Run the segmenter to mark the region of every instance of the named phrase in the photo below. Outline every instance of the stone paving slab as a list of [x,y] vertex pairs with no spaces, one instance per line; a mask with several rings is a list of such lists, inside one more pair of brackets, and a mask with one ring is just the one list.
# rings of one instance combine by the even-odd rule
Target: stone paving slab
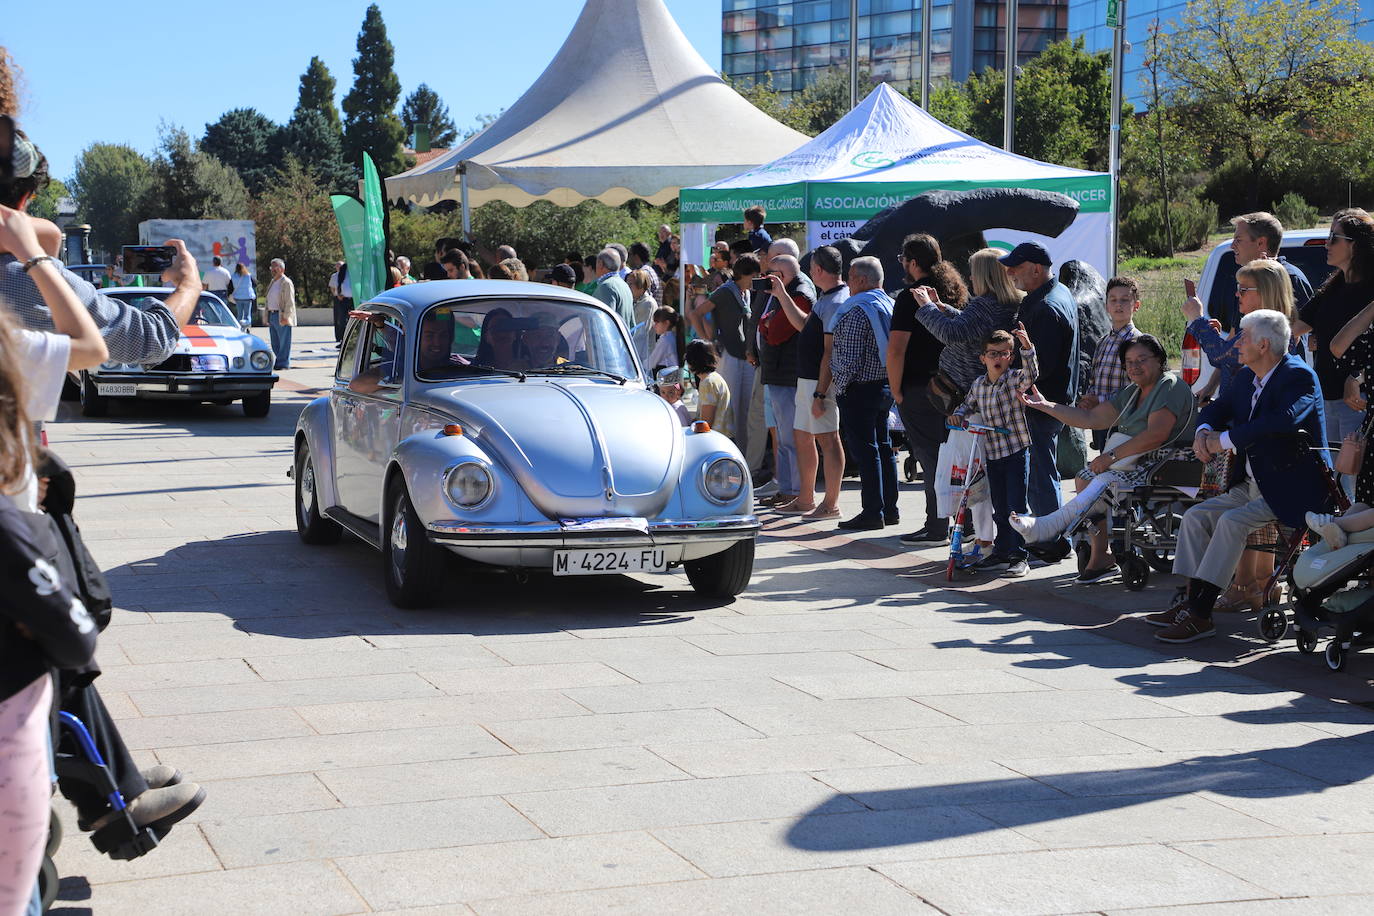
[[[1023,581],[943,581],[943,550],[904,551],[892,530],[858,533],[766,515],[752,587],[734,603],[698,599],[682,575],[561,582],[468,571],[454,596],[423,612],[395,610],[385,599],[376,552],[349,537],[331,548],[306,547],[295,538],[288,467],[295,414],[328,379],[334,361],[327,328],[299,328],[300,359],[279,384],[269,418],[246,422],[237,409],[122,404],[100,422],[65,416],[48,430],[54,447],[74,465],[82,494],[77,516],[117,595],[113,625],[102,637],[103,692],[142,766],[166,761],[207,786],[207,803],[143,860],[116,863],[99,856],[77,832],[71,807],[56,801],[68,837],[58,855],[66,913],[427,914],[662,912],[1121,913],[1233,916],[1371,912],[1374,704],[1368,659],[1356,654],[1341,675],[1286,645],[1261,644],[1247,615],[1229,615],[1214,641],[1165,647],[1134,617],[1167,601],[1173,577],[1157,576],[1143,592],[1073,585],[1070,565],[1036,566]],[[903,516],[921,517],[919,486],[903,485]],[[858,510],[853,480],[840,497],[846,515]]]

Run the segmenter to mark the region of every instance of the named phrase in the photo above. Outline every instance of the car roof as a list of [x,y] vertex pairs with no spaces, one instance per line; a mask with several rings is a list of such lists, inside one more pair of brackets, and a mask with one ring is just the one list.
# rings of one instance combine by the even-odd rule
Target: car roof
[[[175,287],[159,286],[144,286],[142,287],[108,287],[99,291],[104,294],[134,293],[141,294],[158,294],[169,295],[175,291]],[[218,296],[208,290],[200,290],[201,295],[207,295],[219,300]]]
[[400,286],[380,292],[363,305],[376,304],[389,305],[405,312],[409,312],[426,309],[434,305],[459,299],[513,298],[559,300],[580,305],[596,307],[611,314],[616,314],[601,301],[584,293],[550,284],[507,280],[467,279],[424,281]]

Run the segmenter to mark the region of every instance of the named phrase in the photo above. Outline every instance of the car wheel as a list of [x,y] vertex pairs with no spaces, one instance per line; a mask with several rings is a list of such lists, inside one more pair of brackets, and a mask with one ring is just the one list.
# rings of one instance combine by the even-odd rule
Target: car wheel
[[79,397],[82,415],[89,417],[104,417],[108,412],[109,403],[107,398],[99,395],[97,387],[89,374],[83,372],[81,376],[81,384]]
[[403,481],[398,476],[388,487],[386,506],[390,509],[384,520],[382,554],[388,598],[398,607],[411,609],[425,607],[431,603],[439,588],[443,567],[444,551],[431,542],[414,509]]
[[752,576],[755,550],[755,541],[751,538],[737,542],[725,550],[699,559],[685,561],[683,565],[690,583],[695,591],[704,596],[719,598],[734,598],[746,588]]
[[308,445],[302,443],[298,450],[295,469],[295,498],[298,535],[304,544],[325,545],[337,543],[341,539],[342,529],[340,525],[322,514],[315,477],[316,473]]
[[271,402],[271,392],[269,390],[253,395],[244,397],[242,403],[244,414],[251,418],[258,418],[267,416],[270,410]]

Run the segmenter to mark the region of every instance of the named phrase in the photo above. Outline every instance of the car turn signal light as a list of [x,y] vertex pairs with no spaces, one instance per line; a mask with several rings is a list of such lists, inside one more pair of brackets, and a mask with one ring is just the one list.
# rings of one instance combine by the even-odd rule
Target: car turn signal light
[[712,431],[710,425],[707,421],[698,419],[699,420],[694,421],[691,428],[693,433],[704,433]]
[[461,436],[463,433],[463,429],[461,425],[455,424],[448,424],[444,426],[442,431],[445,436]]

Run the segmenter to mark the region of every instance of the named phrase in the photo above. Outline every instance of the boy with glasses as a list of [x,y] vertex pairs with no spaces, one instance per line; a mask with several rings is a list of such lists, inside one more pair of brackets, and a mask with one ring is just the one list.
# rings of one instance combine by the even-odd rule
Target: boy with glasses
[[[967,425],[969,415],[977,414],[979,424],[1007,429],[1006,433],[991,432],[984,436],[983,449],[997,533],[993,552],[972,568],[983,570],[1005,568],[1004,578],[1019,578],[1028,574],[1027,552],[1023,536],[1009,523],[1010,515],[1026,515],[1030,436],[1021,394],[1030,388],[1039,375],[1036,354],[1023,323],[1019,323],[1014,335],[999,329],[988,336],[980,359],[987,373],[974,381],[964,401],[951,420],[961,426]],[[1012,369],[1013,344],[1019,346],[1023,369]]]

